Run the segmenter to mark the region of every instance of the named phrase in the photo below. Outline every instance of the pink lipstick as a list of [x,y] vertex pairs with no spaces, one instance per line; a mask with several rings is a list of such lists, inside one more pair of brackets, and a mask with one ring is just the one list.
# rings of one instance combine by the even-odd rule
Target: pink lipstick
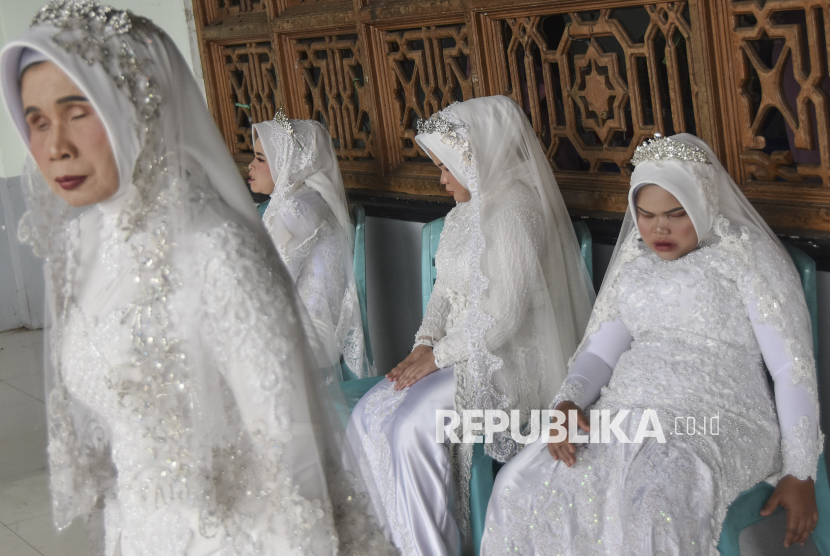
[[55,180],[62,189],[69,191],[73,190],[80,186],[86,180],[87,176],[61,176]]
[[663,240],[661,241],[655,241],[653,244],[655,251],[666,252],[673,250],[676,247],[676,243],[668,241]]

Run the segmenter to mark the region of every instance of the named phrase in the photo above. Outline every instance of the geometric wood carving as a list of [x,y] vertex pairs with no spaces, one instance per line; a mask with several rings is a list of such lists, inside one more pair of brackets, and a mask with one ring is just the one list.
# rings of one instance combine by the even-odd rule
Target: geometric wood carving
[[394,124],[397,130],[398,149],[404,159],[423,159],[427,157],[414,141],[417,122],[455,102],[473,98],[472,63],[465,24],[459,24],[387,31],[383,35],[387,77],[390,87],[385,93],[393,100],[394,112]]
[[368,90],[365,85],[364,65],[357,33],[302,39],[292,39],[290,43],[293,51],[293,64],[301,94],[304,118],[318,120],[326,126],[333,139],[339,160],[368,160],[373,158],[372,145],[372,129],[368,109]]
[[259,42],[224,46],[220,52],[223,63],[224,75],[230,90],[227,107],[232,115],[234,123],[231,148],[233,154],[254,152],[251,140],[251,123],[271,119],[278,107],[275,95],[278,86],[273,51],[269,42]]
[[265,6],[266,2],[263,0],[209,0],[204,3],[204,12],[205,18],[209,24],[214,24],[219,23],[229,18],[244,14],[265,13]]
[[250,121],[269,119],[280,105],[293,117],[312,118],[325,124],[334,140],[346,188],[370,189],[386,195],[445,195],[436,172],[414,141],[417,121],[457,101],[496,93],[510,96],[522,107],[541,143],[570,210],[624,212],[634,148],[655,133],[695,133],[710,143],[730,174],[771,225],[830,231],[830,8],[825,0],[696,0],[632,4],[631,0],[595,0],[551,2],[532,0],[193,0],[209,101],[230,148],[241,165],[250,151]]
[[689,70],[689,44],[692,34],[684,1],[590,12],[555,13],[493,21],[498,26],[502,67],[497,69],[499,87],[522,106],[547,150],[548,157],[555,171],[616,175],[621,186],[627,188],[628,163],[637,145],[658,131],[668,134],[696,129],[696,80]]
[[830,79],[828,75],[828,40],[830,33],[828,6],[825,0],[809,2],[784,0],[764,3],[731,3],[733,27],[733,50],[738,70],[737,75],[740,109],[738,115],[744,176],[746,181],[775,182],[803,182],[804,186],[830,186]]

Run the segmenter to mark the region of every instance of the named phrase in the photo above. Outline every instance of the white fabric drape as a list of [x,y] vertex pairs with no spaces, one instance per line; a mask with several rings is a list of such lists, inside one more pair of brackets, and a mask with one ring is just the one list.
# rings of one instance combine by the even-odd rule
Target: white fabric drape
[[[454,369],[453,407],[458,411],[495,409],[520,411],[525,422],[533,409],[545,406],[565,376],[567,358],[575,348],[589,316],[593,292],[568,213],[538,141],[519,106],[507,97],[493,96],[454,104],[427,119],[426,130],[415,138],[422,147],[439,158],[471,192],[471,200],[458,205],[448,214],[436,255],[437,279],[416,340],[432,345],[437,366]],[[443,469],[447,481],[432,489],[431,480],[418,473],[406,485],[379,479],[389,474],[389,461],[408,457],[432,437],[421,434],[434,428],[434,410],[419,416],[427,426],[401,433],[395,432],[405,421],[397,417],[397,409],[383,401],[411,399],[380,386],[352,415],[352,425],[361,444],[374,447],[364,454],[390,518],[396,545],[407,554],[420,554],[423,546],[439,546],[456,525],[436,526],[432,517],[420,516],[415,508],[455,497],[454,512],[462,537],[469,538],[469,490],[472,444],[456,444],[440,457],[441,445],[423,450],[423,465],[433,468],[451,464],[453,470]],[[507,434],[499,434],[485,448],[492,457],[506,462],[519,448]],[[416,400],[430,399],[426,378],[412,388],[413,407],[428,407]],[[411,527],[417,537],[412,544],[404,541],[411,534],[393,524],[418,522]],[[364,432],[387,429],[391,440]],[[449,544],[440,553],[454,553],[458,544]]]

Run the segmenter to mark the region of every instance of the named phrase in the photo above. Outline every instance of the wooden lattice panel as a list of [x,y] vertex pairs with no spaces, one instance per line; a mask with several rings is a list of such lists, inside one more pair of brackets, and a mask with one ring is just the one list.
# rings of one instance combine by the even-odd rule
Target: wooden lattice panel
[[671,3],[504,19],[493,23],[503,54],[496,72],[501,90],[522,105],[543,145],[555,171],[576,171],[622,177],[630,174],[628,162],[638,144],[658,131],[668,134],[696,131],[697,85],[689,67],[691,30],[686,2]]
[[266,13],[266,0],[206,0],[203,4],[205,9],[204,11],[207,22],[211,24],[219,23],[230,17],[246,14]]
[[463,101],[474,97],[472,62],[465,24],[443,26],[434,26],[402,30],[386,31],[383,36],[388,88],[384,93],[391,100],[394,107],[394,123],[397,127],[398,150],[403,159],[418,160],[426,157],[414,140],[418,120],[428,117],[435,112],[457,101]]
[[458,100],[503,93],[520,103],[542,144],[570,210],[624,212],[631,168],[628,163],[637,145],[654,134],[694,133],[707,141],[749,198],[772,226],[830,231],[830,7],[825,0],[563,0],[555,2],[519,0],[194,0],[194,13],[202,50],[209,104],[241,169],[249,160],[251,122],[269,118],[282,105],[290,117],[313,118],[325,123],[335,141],[346,186],[397,199],[444,195],[435,169],[414,142],[417,121]]
[[732,19],[732,41],[739,101],[738,125],[740,132],[740,158],[744,183],[766,182],[780,186],[788,182],[794,187],[813,188],[830,186],[830,80],[828,73],[830,26],[830,9],[826,1],[777,0],[765,2],[729,2]]
[[251,137],[251,123],[271,119],[279,106],[275,95],[278,85],[274,56],[270,42],[259,42],[238,45],[228,45],[221,48],[220,55],[223,63],[225,80],[229,88],[228,103],[224,108],[230,113],[233,127],[230,140],[230,146],[233,154],[253,152]]
[[296,86],[301,89],[300,96],[305,118],[318,120],[326,126],[333,139],[339,159],[351,161],[368,160],[373,158],[372,142],[372,129],[368,108],[367,89],[364,82],[364,63],[358,34],[342,34],[311,38],[290,40],[293,57],[293,68],[296,73]]

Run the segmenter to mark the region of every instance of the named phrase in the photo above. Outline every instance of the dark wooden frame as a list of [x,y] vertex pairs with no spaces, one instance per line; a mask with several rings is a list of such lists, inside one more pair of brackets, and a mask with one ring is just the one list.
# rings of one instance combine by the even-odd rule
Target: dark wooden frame
[[[338,99],[318,96],[309,104],[303,78],[297,71],[294,46],[298,40],[347,34],[356,35],[363,80],[358,86],[371,129],[371,157],[345,157],[341,165],[347,188],[364,202],[385,207],[397,199],[396,215],[409,208],[419,214],[429,214],[429,206],[449,200],[437,183],[438,172],[427,162],[407,158],[401,147],[406,122],[401,123],[401,105],[404,113],[417,107],[422,93],[430,110],[447,104],[454,91],[465,90],[465,95],[508,94],[525,106],[541,139],[546,132],[573,143],[593,134],[604,141],[615,132],[629,135],[628,145],[581,147],[580,156],[591,168],[589,172],[557,169],[553,164],[566,203],[575,215],[598,211],[620,214],[624,209],[630,169],[624,165],[636,145],[656,131],[665,132],[664,114],[671,114],[675,129],[688,128],[681,95],[692,94],[694,131],[709,142],[739,186],[774,228],[830,231],[830,101],[822,88],[830,84],[830,9],[825,0],[770,0],[762,7],[758,1],[689,0],[689,2],[632,1],[632,0],[567,0],[542,2],[524,0],[193,0],[209,105],[242,171],[251,156],[237,149],[233,140],[238,120],[220,51],[231,45],[270,42],[277,78],[276,91],[257,91],[259,95],[273,94],[273,103],[283,106],[290,117],[311,118],[321,107],[313,104],[344,102],[341,83]],[[549,80],[543,85],[549,100],[557,86],[550,78],[554,70],[539,68],[528,53],[524,59],[526,83],[534,83],[533,95],[517,86],[517,61],[511,68],[502,30],[511,26],[530,35],[539,31],[543,16],[566,17],[568,40],[588,41],[588,52],[571,57],[568,41],[545,46],[543,64],[558,63],[563,105],[568,113],[564,127],[545,124],[544,103],[548,102],[548,122],[558,117],[550,115],[553,100],[542,101],[534,81],[538,72]],[[794,134],[793,145],[820,155],[819,165],[794,162],[789,151],[764,152],[763,120],[773,109],[779,110]],[[389,37],[407,30],[424,37],[423,44],[411,41],[405,47],[423,51],[414,66],[427,86],[401,92],[401,81],[391,58],[399,55]],[[756,51],[762,32],[794,61],[793,79],[801,86],[795,109],[783,97],[785,63],[780,60],[767,68]],[[461,25],[466,36],[468,66],[461,87],[447,83],[441,68],[457,62],[448,59],[458,48],[439,36],[447,25]],[[642,43],[623,44],[626,36],[618,19],[621,10],[642,7],[653,20]],[[637,120],[644,93],[652,96],[652,104],[660,107],[659,86],[668,90],[668,110],[656,110],[652,124]],[[584,63],[588,75],[581,86],[569,82],[570,64]],[[610,31],[625,55],[625,61],[598,45]],[[648,86],[659,92],[643,93],[642,82],[630,77],[645,63]],[[780,13],[804,13],[804,22],[781,21]],[[576,14],[597,10],[599,18],[589,21]],[[628,101],[633,123],[629,127],[622,107]],[[678,81],[688,73],[689,93]],[[593,108],[607,104],[612,107],[599,115]],[[430,92],[443,87],[438,103]],[[617,165],[619,173],[597,169]],[[581,102],[578,114],[569,103]],[[597,84],[601,71],[605,89]],[[654,45],[666,43],[662,53]]]

